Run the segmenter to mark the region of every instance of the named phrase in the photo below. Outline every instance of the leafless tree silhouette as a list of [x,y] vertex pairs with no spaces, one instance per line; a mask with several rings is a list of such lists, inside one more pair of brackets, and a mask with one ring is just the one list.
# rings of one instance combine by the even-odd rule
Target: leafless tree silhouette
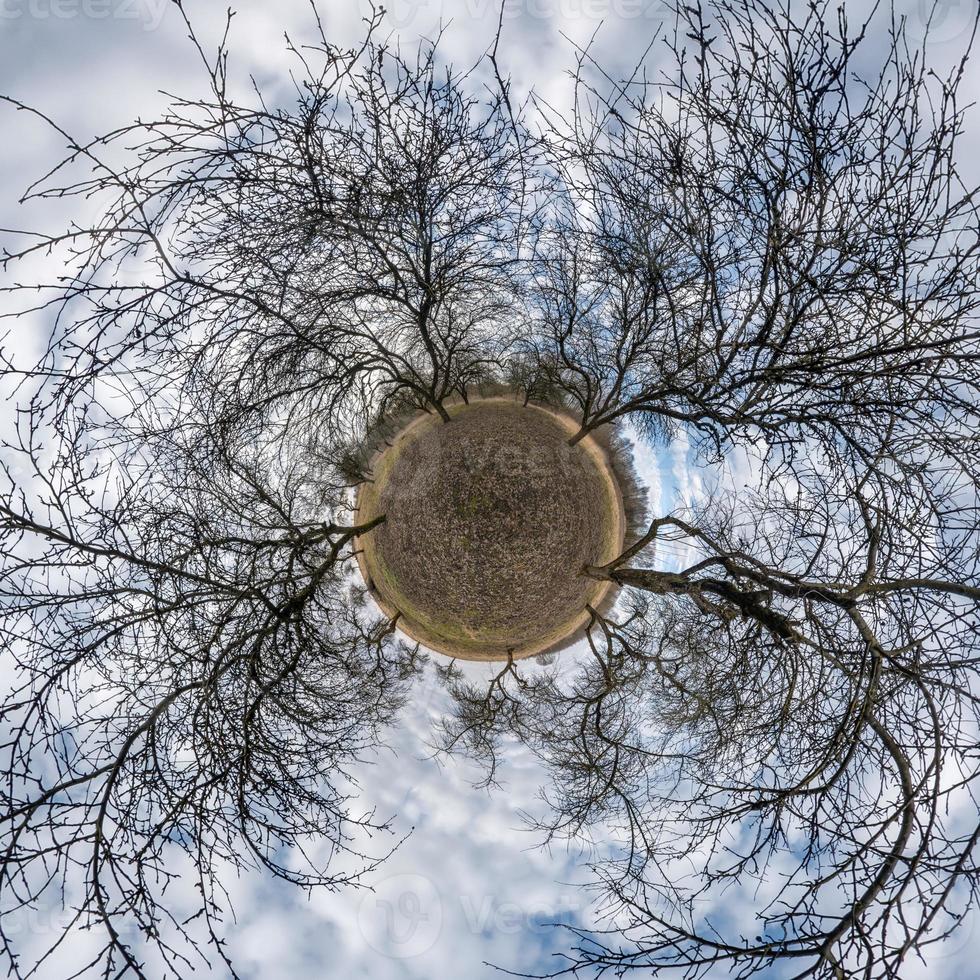
[[[979,590],[976,543],[948,545],[940,555],[923,553],[914,508],[868,495],[866,484],[859,495],[830,501],[822,485],[811,498],[727,501],[701,513],[698,525],[673,517],[654,520],[648,534],[612,564],[591,571],[625,588],[618,611],[593,617],[585,656],[575,667],[525,673],[521,664],[508,664],[489,690],[448,673],[459,709],[445,724],[444,744],[486,758],[488,779],[497,778],[497,739],[514,733],[544,761],[551,775],[547,816],[534,821],[548,835],[622,844],[615,856],[594,859],[606,898],[618,915],[610,935],[583,931],[565,971],[655,969],[695,977],[720,968],[742,977],[791,963],[791,976],[898,976],[909,953],[944,938],[976,901],[974,852],[980,829],[976,813],[978,704],[974,682]],[[748,926],[712,904],[732,885],[764,887],[768,902]],[[635,555],[663,542],[689,544],[691,559],[676,571]]]
[[48,251],[64,257],[68,275],[39,285],[35,311],[61,311],[51,350],[51,370],[69,370],[58,392],[76,398],[101,379],[123,372],[131,389],[133,371],[153,391],[182,377],[186,386],[210,393],[214,424],[275,415],[312,431],[353,416],[362,428],[365,400],[376,418],[407,404],[444,416],[443,402],[495,374],[501,353],[501,340],[517,316],[514,274],[521,245],[532,231],[533,211],[524,161],[526,139],[502,90],[486,103],[464,91],[460,74],[437,66],[434,44],[421,48],[413,61],[375,38],[382,14],[368,18],[365,42],[357,51],[329,44],[317,14],[314,43],[293,46],[295,102],[270,108],[258,93],[252,105],[239,105],[228,95],[226,41],[210,56],[187,23],[211,79],[210,97],[195,101],[175,99],[161,119],[133,124],[83,145],[37,110],[6,100],[41,117],[67,139],[71,155],[27,191],[25,200],[94,198],[105,205],[96,224],[28,237],[26,247],[4,253],[7,266]]
[[[390,847],[368,856],[369,838],[390,828],[357,810],[350,766],[379,743],[421,662],[417,647],[397,643],[392,622],[373,618],[358,599],[348,564],[356,536],[371,529],[343,524],[344,484],[303,457],[282,459],[281,448],[177,438],[143,432],[141,460],[112,458],[78,441],[58,446],[58,466],[37,444],[24,443],[16,479],[9,468],[0,507],[2,638],[15,681],[3,704],[4,807],[1,837],[5,923],[17,922],[18,911],[56,899],[61,888],[73,913],[54,949],[78,927],[100,928],[105,943],[77,974],[149,976],[192,969],[193,948],[212,946],[234,973],[220,934],[230,909],[222,883],[233,868],[258,866],[306,888],[356,882]],[[178,921],[164,892],[193,874],[196,914]],[[333,871],[306,847],[326,841],[351,857],[344,871]],[[22,965],[5,937],[4,948],[12,975],[27,975],[34,963]],[[44,432],[35,417],[24,431]]]
[[[574,670],[535,671],[509,663],[488,688],[444,672],[458,709],[444,724],[442,745],[481,756],[489,782],[497,779],[499,737],[513,732],[542,758],[552,777],[542,831],[622,848],[597,850],[594,862],[611,917],[608,931],[583,931],[557,973],[620,975],[631,968],[673,975],[897,977],[910,955],[945,937],[976,900],[976,702],[977,570],[978,221],[976,189],[960,180],[954,149],[964,121],[958,90],[966,61],[940,79],[894,17],[878,73],[868,74],[867,38],[883,19],[849,27],[843,10],[819,3],[799,9],[749,1],[677,6],[672,66],[663,79],[589,82],[602,69],[581,53],[576,110],[569,121],[551,113],[543,152],[559,174],[561,191],[541,237],[534,299],[538,372],[565,391],[587,431],[627,418],[648,438],[684,431],[707,464],[737,445],[753,462],[751,480],[681,514],[663,516],[615,562],[585,571],[622,587],[619,608],[593,614],[585,657]],[[735,916],[720,897],[756,887],[767,896],[757,916]]]
[[[849,27],[844,10],[828,3],[793,5],[739,2],[675,5],[679,23],[661,74],[605,84],[589,82],[602,70],[585,51],[580,55],[575,112],[567,119],[543,106],[548,121],[542,153],[560,178],[540,245],[533,321],[541,370],[559,379],[582,420],[582,433],[625,416],[655,433],[683,428],[712,450],[735,439],[765,441],[774,459],[820,450],[861,470],[885,441],[901,459],[922,442],[947,441],[952,456],[962,435],[977,425],[977,194],[958,175],[956,149],[965,111],[960,86],[967,57],[940,79],[901,21],[878,12],[870,22]],[[884,50],[869,52],[869,32],[876,32]]]

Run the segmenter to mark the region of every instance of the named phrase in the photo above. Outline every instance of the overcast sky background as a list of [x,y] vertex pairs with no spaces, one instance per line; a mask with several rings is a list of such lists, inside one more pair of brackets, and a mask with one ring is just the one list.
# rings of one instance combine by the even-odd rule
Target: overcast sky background
[[[440,710],[442,693],[430,682],[420,688],[392,742],[399,754],[383,753],[361,774],[365,806],[376,806],[379,814],[398,813],[396,828],[415,831],[372,881],[376,891],[306,896],[256,875],[231,883],[239,920],[231,930],[232,949],[244,977],[272,980],[300,977],[431,978],[500,976],[483,961],[532,973],[552,970],[567,937],[545,923],[590,924],[588,897],[576,884],[585,878],[578,853],[544,851],[522,827],[518,810],[532,806],[543,779],[532,760],[517,752],[509,754],[503,793],[472,790],[464,764],[440,765],[426,757],[430,720]],[[161,89],[191,97],[206,90],[201,66],[176,9],[164,0],[0,0],[0,92],[39,107],[82,140],[158,110],[165,102]],[[576,44],[585,44],[598,31],[594,52],[613,71],[634,63],[653,38],[662,14],[660,0],[521,0],[506,7],[502,62],[518,91],[535,90],[557,105],[567,104],[571,92],[566,75]],[[240,0],[232,31],[232,82],[243,88],[252,74],[272,102],[289,89],[283,30],[300,42],[312,26],[308,5],[300,0],[274,3]],[[444,23],[443,56],[462,66],[476,61],[492,38],[499,10],[496,0],[392,0],[387,27],[409,47]],[[31,116],[0,105],[0,228],[30,227],[35,221],[62,217],[58,207],[28,211],[15,203],[26,184],[60,158],[63,142]],[[696,477],[687,468],[683,445],[641,459],[642,476],[651,487],[652,503],[664,510],[696,491]],[[980,977],[980,933],[971,921],[924,966],[910,964],[903,978]],[[961,48],[973,0],[954,0],[937,13],[931,54],[942,64]],[[360,0],[327,0],[320,7],[329,40],[350,44],[358,40],[367,4]],[[216,43],[223,18],[221,4],[187,0],[185,4],[202,37]],[[24,322],[14,338],[26,354],[37,344],[42,325]],[[926,20],[924,2],[906,0],[913,32]],[[81,957],[88,940],[80,935],[67,956]],[[980,122],[975,115],[968,145],[979,147]],[[64,964],[54,963],[40,977],[59,980]],[[40,942],[47,927],[42,915],[30,928]],[[848,11],[856,18],[865,4],[848,2]],[[975,68],[967,93],[980,91]]]

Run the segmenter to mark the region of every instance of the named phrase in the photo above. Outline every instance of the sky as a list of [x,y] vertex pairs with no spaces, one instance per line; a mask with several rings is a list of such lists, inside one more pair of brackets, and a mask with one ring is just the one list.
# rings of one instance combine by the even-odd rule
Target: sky
[[[307,896],[255,874],[230,883],[238,917],[229,934],[242,975],[259,980],[285,980],[296,977],[437,978],[465,976],[474,980],[500,976],[487,962],[532,973],[553,969],[565,937],[546,923],[588,925],[594,920],[587,893],[576,885],[586,877],[579,852],[543,850],[523,827],[519,811],[532,806],[544,778],[531,758],[515,750],[507,754],[503,788],[492,793],[471,788],[475,773],[462,763],[432,760],[427,741],[444,696],[431,679],[419,687],[391,741],[398,753],[382,752],[359,773],[365,806],[396,815],[395,828],[411,835],[370,881],[374,889]],[[77,137],[91,136],[155,111],[167,101],[161,90],[194,96],[206,83],[175,6],[164,0],[0,0],[0,92],[41,109]],[[664,14],[659,0],[521,0],[506,5],[501,60],[517,91],[533,90],[555,105],[567,104],[570,88],[566,74],[576,47],[594,41],[596,58],[613,68],[631,65],[643,54]],[[288,86],[284,31],[299,41],[312,26],[307,2],[239,0],[231,34],[232,84],[245,89],[251,75],[273,99]],[[443,27],[442,54],[460,66],[476,62],[494,33],[499,10],[496,0],[391,0],[385,28],[409,47]],[[60,216],[59,207],[27,209],[16,204],[25,186],[59,156],[63,142],[36,118],[0,104],[0,229],[19,228]],[[638,463],[655,507],[666,510],[698,490],[683,444],[655,454],[645,450]],[[924,965],[909,964],[907,980],[979,976],[980,929],[970,921]],[[954,56],[963,42],[972,0],[950,0],[933,14],[934,42],[929,53],[941,63]],[[319,5],[329,40],[353,44],[370,9],[364,0],[328,0]],[[185,6],[203,38],[216,42],[221,30],[223,4],[186,0]],[[28,356],[42,337],[42,324],[24,322],[13,339]],[[28,924],[27,943],[42,941],[54,920],[42,914]],[[925,2],[905,0],[913,33],[929,18]],[[88,939],[78,935],[66,955],[80,957]],[[63,966],[53,962],[41,980],[59,980]],[[980,124],[977,117],[967,144],[976,147]],[[847,9],[856,18],[864,4],[849,1]],[[974,67],[972,91],[980,91]]]

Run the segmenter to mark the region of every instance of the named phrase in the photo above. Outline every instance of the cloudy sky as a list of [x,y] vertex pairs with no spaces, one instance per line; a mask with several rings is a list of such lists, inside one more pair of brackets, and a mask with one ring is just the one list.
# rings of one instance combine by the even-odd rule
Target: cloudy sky
[[[315,896],[311,899],[254,875],[231,883],[239,919],[230,932],[243,975],[271,980],[301,977],[431,978],[500,976],[485,961],[534,973],[553,969],[565,937],[547,923],[588,924],[593,921],[587,894],[575,884],[585,878],[579,853],[543,849],[522,826],[519,811],[532,806],[542,781],[533,761],[513,751],[508,757],[503,791],[474,791],[466,765],[432,761],[427,746],[431,717],[439,713],[441,692],[431,683],[421,688],[392,741],[399,753],[381,753],[360,775],[366,807],[376,806],[380,814],[397,813],[396,828],[412,834],[372,880],[375,890]],[[81,139],[152,112],[166,101],[160,90],[193,97],[205,84],[196,52],[186,41],[178,11],[166,0],[0,0],[0,92],[41,109]],[[595,55],[614,70],[638,59],[655,34],[661,15],[660,0],[524,0],[507,4],[502,59],[518,90],[533,89],[557,105],[567,104],[570,92],[566,73],[575,47],[595,38]],[[232,31],[232,82],[244,90],[251,75],[272,100],[288,89],[284,30],[300,42],[311,24],[307,2],[240,0]],[[492,36],[498,16],[498,0],[392,0],[386,26],[408,46],[444,27],[443,55],[461,66],[476,62]],[[16,206],[22,189],[58,157],[63,141],[32,117],[0,104],[0,228],[24,227],[51,216]],[[647,454],[641,465],[655,505],[665,509],[697,489],[682,447],[671,447],[656,458]],[[980,961],[980,932],[969,922],[944,949],[936,950],[927,965],[910,964],[905,978],[977,977],[973,964]],[[940,63],[953,56],[963,42],[972,0],[953,0],[936,13],[933,55]],[[358,40],[366,0],[325,0],[320,6],[329,38],[343,44]],[[184,0],[202,36],[216,42],[221,26],[221,4]],[[15,339],[26,353],[38,342],[37,325],[24,323]],[[913,30],[922,29],[925,3],[906,0]],[[49,925],[41,915],[29,927],[40,942]],[[80,958],[87,940],[81,935],[65,955]],[[60,978],[65,964],[54,962],[41,977]],[[980,122],[975,116],[970,143],[975,146]],[[848,9],[856,16],[863,4],[849,1]]]

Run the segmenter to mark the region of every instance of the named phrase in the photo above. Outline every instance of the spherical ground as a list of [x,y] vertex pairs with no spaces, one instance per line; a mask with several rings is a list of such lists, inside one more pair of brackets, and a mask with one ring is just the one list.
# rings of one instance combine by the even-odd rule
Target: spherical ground
[[399,628],[431,649],[464,659],[493,660],[527,656],[555,648],[571,638],[587,622],[587,606],[602,602],[607,586],[582,574],[583,566],[611,560],[621,549],[624,531],[621,500],[614,476],[602,450],[588,437],[572,447],[567,443],[577,427],[567,415],[504,398],[492,398],[450,408],[452,422],[422,415],[407,425],[373,464],[373,482],[362,484],[358,504],[360,522],[384,513],[386,521],[359,540],[361,571],[380,605],[390,616],[399,613]]

